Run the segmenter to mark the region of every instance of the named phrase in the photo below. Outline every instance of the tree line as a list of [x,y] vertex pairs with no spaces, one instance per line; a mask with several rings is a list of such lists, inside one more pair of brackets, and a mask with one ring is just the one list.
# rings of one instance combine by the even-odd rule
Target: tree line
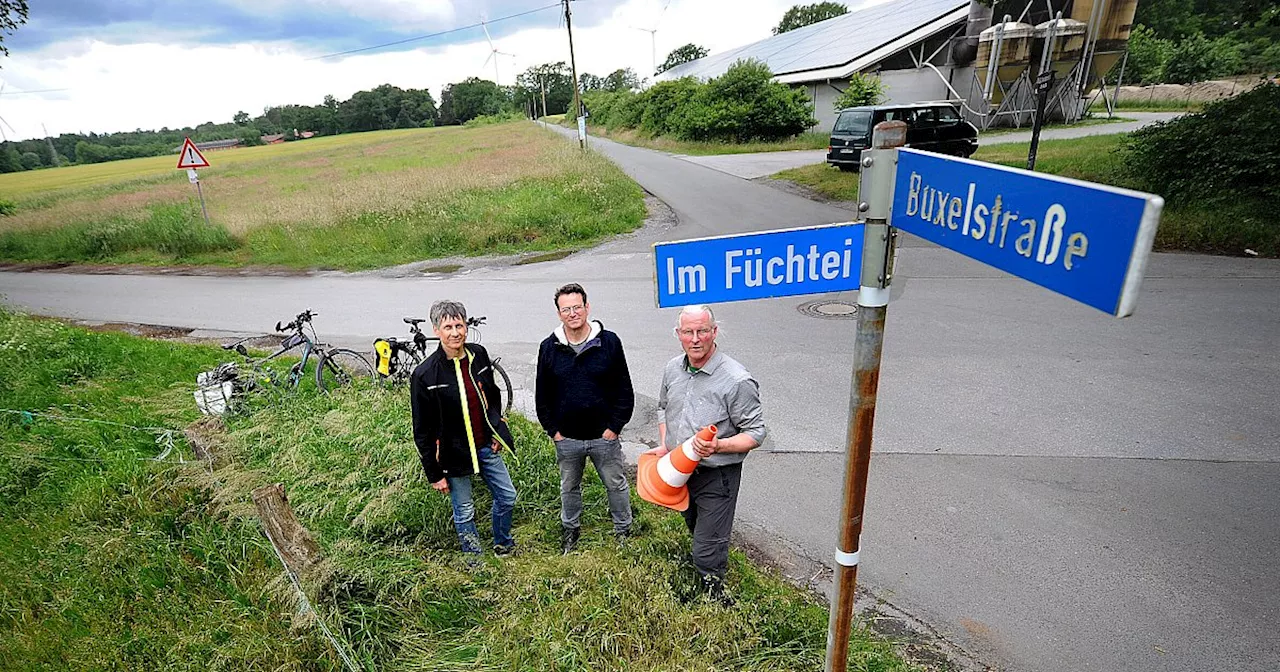
[[1147,84],[1156,83],[1188,83],[1241,74],[1274,74],[1280,70],[1280,3],[1276,0],[1142,0],[1138,6],[1129,46],[1129,55],[1124,77],[1126,82]]
[[[262,136],[283,134],[285,141],[296,140],[303,130],[324,135],[391,129],[463,124],[480,117],[500,115],[537,115],[546,114],[566,114],[573,103],[572,71],[564,61],[533,66],[518,75],[514,86],[501,86],[490,80],[474,77],[444,86],[438,102],[427,89],[404,89],[388,84],[356,93],[343,102],[328,94],[319,105],[285,105],[265,108],[257,117],[240,110],[229,123],[206,122],[193,127],[108,133],[65,133],[54,137],[0,143],[0,174],[70,164],[83,164],[175,153],[186,136],[197,142],[237,139],[246,145],[262,144]],[[647,82],[628,67],[600,76],[585,72],[579,76],[579,85],[584,92],[637,90]],[[706,49],[690,44],[674,50],[663,64],[665,69],[706,55]]]

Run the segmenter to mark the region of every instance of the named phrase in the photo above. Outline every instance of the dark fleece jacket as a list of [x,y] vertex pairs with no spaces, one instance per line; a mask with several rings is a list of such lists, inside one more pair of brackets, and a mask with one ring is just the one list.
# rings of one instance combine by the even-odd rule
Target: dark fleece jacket
[[603,328],[600,322],[592,321],[592,330],[581,354],[568,345],[563,326],[559,327],[541,343],[538,358],[536,389],[536,405],[539,422],[550,437],[560,432],[564,437],[584,440],[601,437],[606,428],[618,434],[631,418],[634,407],[634,393],[621,341],[616,334]]

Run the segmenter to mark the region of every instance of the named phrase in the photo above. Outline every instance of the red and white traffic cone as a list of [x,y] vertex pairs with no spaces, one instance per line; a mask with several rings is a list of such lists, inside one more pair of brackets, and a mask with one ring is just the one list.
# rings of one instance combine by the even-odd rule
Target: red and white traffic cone
[[[679,511],[688,510],[689,496],[686,484],[701,458],[693,448],[692,437],[676,449],[670,451],[661,457],[657,456],[654,451],[648,451],[639,455],[637,474],[637,492],[646,501]],[[700,430],[696,435],[704,441],[709,441],[716,436],[716,426],[711,425]]]

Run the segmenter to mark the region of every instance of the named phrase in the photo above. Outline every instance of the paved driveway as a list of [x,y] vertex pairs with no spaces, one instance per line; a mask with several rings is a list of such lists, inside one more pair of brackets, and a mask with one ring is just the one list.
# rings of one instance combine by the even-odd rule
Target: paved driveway
[[[674,155],[678,158],[739,177],[749,179],[771,175],[783,170],[824,162],[826,158],[826,150],[792,151],[702,156]],[[1063,139],[1130,132],[1149,124],[1174,118],[1182,114],[1175,112],[1127,112],[1119,115],[1134,120],[1069,128],[1052,128],[1042,131],[1042,140]],[[1029,142],[1032,133],[1027,130],[986,134],[980,137],[980,145],[986,145]]]
[[[1280,573],[1274,569],[1280,545],[1280,356],[1280,261],[1154,254],[1135,317],[1119,321],[933,246],[914,244],[901,249],[888,321],[860,578],[879,597],[911,613],[987,663],[1001,669],[1054,672],[1216,670],[1271,672],[1280,668]],[[537,344],[557,323],[550,302],[555,286],[574,279],[587,285],[595,315],[623,337],[640,399],[637,416],[623,436],[632,441],[655,438],[653,406],[662,364],[679,350],[670,329],[674,311],[653,309],[650,245],[655,241],[840,221],[850,213],[655,152],[594,140],[593,144],[674,209],[680,222],[672,228],[653,227],[563,260],[527,266],[479,269],[443,278],[391,278],[334,274],[289,278],[99,276],[0,273],[0,296],[42,314],[254,332],[309,305],[321,314],[315,325],[326,339],[367,347],[374,336],[403,332],[400,315],[424,312],[430,301],[449,296],[490,317],[484,340],[526,388],[531,384]],[[829,560],[834,546],[854,324],[801,316],[803,296],[718,306],[724,350],[745,363],[760,380],[771,437],[747,462],[738,519],[818,559]]]

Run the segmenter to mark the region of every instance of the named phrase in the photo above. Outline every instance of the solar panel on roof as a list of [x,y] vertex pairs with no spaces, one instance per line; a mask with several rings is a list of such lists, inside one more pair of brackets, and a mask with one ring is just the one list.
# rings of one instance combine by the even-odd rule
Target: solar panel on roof
[[675,67],[663,74],[663,78],[694,76],[704,79],[719,76],[738,60],[753,59],[765,63],[775,75],[832,67],[848,63],[968,4],[967,0],[892,0],[851,12],[847,14]]

